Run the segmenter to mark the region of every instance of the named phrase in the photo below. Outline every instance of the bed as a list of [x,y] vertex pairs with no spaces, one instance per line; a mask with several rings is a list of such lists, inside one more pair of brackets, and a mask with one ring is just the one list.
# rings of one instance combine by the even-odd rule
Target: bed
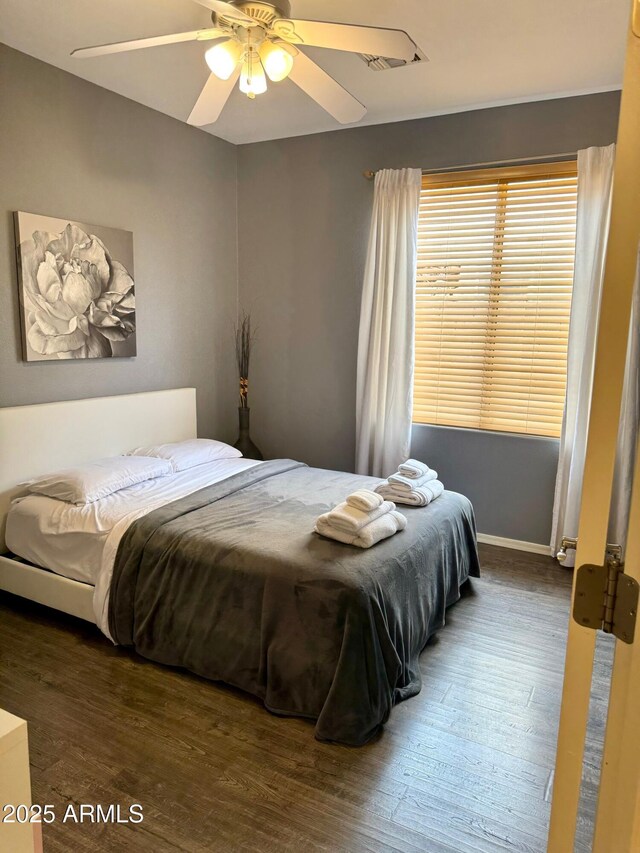
[[[293,460],[271,460],[263,464],[240,459],[205,465],[100,500],[90,509],[53,506],[35,496],[16,502],[8,529],[13,552],[21,552],[22,563],[9,553],[0,558],[0,587],[94,621],[110,639],[160,663],[183,667],[208,678],[228,683],[254,694],[274,713],[312,718],[318,739],[359,746],[371,739],[388,718],[394,704],[420,691],[419,655],[431,635],[444,624],[446,609],[459,598],[461,586],[478,571],[473,511],[467,499],[449,491],[425,509],[406,508],[407,530],[366,551],[324,539],[312,531],[315,518],[356,488],[376,484],[371,478],[310,468]],[[166,415],[149,426],[153,434],[132,436],[127,420],[109,441],[108,454],[124,452],[137,444],[177,440],[195,436],[195,396],[190,388],[153,401]],[[65,460],[49,452],[48,470],[95,457],[93,448],[70,448]],[[141,394],[132,398],[107,398],[101,408],[139,406],[143,422],[149,418]],[[34,420],[33,406],[13,411],[14,425]],[[32,471],[12,472],[13,483],[45,469],[40,459],[30,463]],[[92,423],[91,400],[68,405]],[[1,439],[6,438],[7,410],[0,410]]]

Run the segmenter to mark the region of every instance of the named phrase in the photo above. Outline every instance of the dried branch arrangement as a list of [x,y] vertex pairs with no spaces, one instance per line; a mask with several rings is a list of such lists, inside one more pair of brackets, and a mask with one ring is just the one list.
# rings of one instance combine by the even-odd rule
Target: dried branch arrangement
[[248,408],[248,385],[250,358],[254,337],[251,328],[251,319],[250,314],[243,312],[239,318],[236,327],[235,337],[237,365],[239,373],[240,393],[240,408]]

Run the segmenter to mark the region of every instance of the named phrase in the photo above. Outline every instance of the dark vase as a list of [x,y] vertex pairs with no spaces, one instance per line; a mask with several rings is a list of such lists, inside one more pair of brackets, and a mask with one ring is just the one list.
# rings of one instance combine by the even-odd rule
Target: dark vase
[[261,452],[251,439],[249,434],[250,426],[250,408],[238,407],[239,421],[239,436],[234,447],[242,452],[243,457],[250,459],[261,460],[264,458]]

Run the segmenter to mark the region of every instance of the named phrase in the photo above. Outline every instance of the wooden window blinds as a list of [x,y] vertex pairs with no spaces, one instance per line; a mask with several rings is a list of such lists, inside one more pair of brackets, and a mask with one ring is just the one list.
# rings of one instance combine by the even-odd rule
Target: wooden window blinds
[[575,249],[577,193],[577,169],[575,161],[560,163],[423,176],[419,215],[413,422],[549,436],[560,435],[565,397],[567,347]]

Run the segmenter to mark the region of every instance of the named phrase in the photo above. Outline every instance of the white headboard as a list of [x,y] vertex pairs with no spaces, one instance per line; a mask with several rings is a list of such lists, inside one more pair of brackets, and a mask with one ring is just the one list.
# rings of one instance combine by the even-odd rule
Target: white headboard
[[4,530],[7,511],[17,484],[37,475],[76,465],[99,458],[123,453],[137,446],[183,440],[197,436],[196,393],[194,387],[171,390],[15,407],[0,408],[0,554],[4,549]]

